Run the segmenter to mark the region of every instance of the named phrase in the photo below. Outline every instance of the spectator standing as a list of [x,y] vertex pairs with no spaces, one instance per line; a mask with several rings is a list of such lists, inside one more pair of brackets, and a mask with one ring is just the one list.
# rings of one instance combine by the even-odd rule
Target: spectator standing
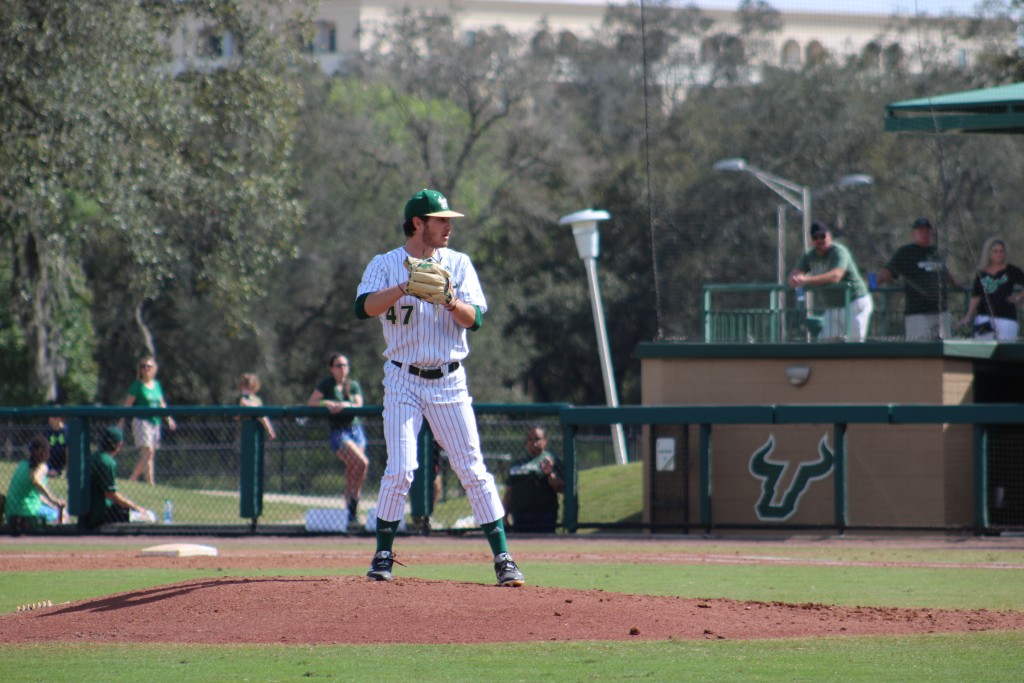
[[48,426],[44,435],[48,442],[50,455],[48,461],[49,475],[60,477],[67,463],[67,451],[68,429],[62,416],[50,416],[48,420]]
[[[480,329],[488,305],[470,257],[447,247],[452,230],[451,218],[463,216],[451,210],[443,193],[426,188],[414,194],[404,205],[404,245],[374,257],[367,266],[357,289],[355,311],[358,319],[379,318],[385,339],[383,424],[387,449],[387,466],[381,481],[376,532],[377,547],[367,577],[381,581],[392,581],[394,535],[405,514],[406,501],[417,466],[417,436],[426,417],[437,440],[448,455],[449,463],[465,490],[476,522],[481,526],[494,557],[494,568],[499,586],[523,586],[524,577],[509,553],[503,524],[504,508],[496,485],[485,464],[463,363],[469,352],[467,332]],[[453,295],[443,304],[434,304],[406,293],[410,278],[410,258],[430,261],[445,270],[443,291]]]
[[48,462],[51,456],[49,442],[45,436],[39,435],[31,440],[26,457],[20,461],[15,469],[7,491],[4,512],[9,528],[13,534],[39,530],[48,523],[61,523],[65,501],[55,496],[50,490],[47,484]]
[[848,248],[834,241],[832,229],[823,223],[814,222],[810,231],[813,247],[804,253],[788,277],[788,284],[793,288],[812,287],[845,284],[851,286],[850,317],[851,329],[847,330],[846,292],[839,288],[826,288],[819,291],[820,300],[824,306],[822,337],[860,342],[865,340],[873,308],[873,302],[867,287]]
[[[135,444],[139,451],[139,459],[127,481],[136,481],[143,475],[150,485],[155,485],[155,453],[159,446],[161,437],[161,417],[132,418],[132,433]],[[167,406],[161,384],[156,378],[158,367],[154,357],[146,356],[140,360],[137,369],[137,378],[130,387],[124,405],[128,407],[134,406],[139,407],[163,408]],[[168,428],[173,431],[177,428],[172,416],[167,416],[166,421]]]
[[1008,263],[1008,254],[1005,242],[994,236],[984,243],[979,260],[977,273],[972,286],[972,294],[966,315],[957,323],[962,326],[973,324],[973,338],[981,340],[1016,341],[1018,329],[1017,304],[1023,296],[1017,288],[1024,288],[1024,272],[1018,267]]
[[511,530],[517,532],[555,533],[559,504],[558,494],[564,490],[564,473],[560,461],[547,450],[547,440],[545,430],[539,426],[533,426],[526,432],[526,449],[530,459],[510,467],[506,507],[511,518]]
[[346,486],[345,491],[350,524],[356,522],[361,491],[368,469],[368,459],[365,453],[367,442],[364,430],[358,417],[345,413],[346,409],[362,407],[364,403],[362,390],[358,382],[350,378],[350,362],[347,356],[335,352],[329,357],[328,366],[330,374],[319,382],[307,400],[307,405],[326,407],[330,413],[329,424],[330,429],[329,442],[331,449],[345,465]]
[[122,449],[124,440],[123,430],[117,426],[109,426],[102,431],[99,440],[99,451],[93,453],[89,459],[88,487],[89,491],[89,506],[85,514],[79,517],[79,526],[91,531],[107,523],[128,522],[131,518],[130,511],[137,511],[141,517],[151,522],[157,521],[155,513],[137,504],[119,492],[116,481],[116,458]]
[[922,217],[915,220],[912,225],[912,242],[897,249],[886,265],[877,272],[876,281],[881,287],[897,278],[904,281],[905,304],[904,317],[906,339],[945,339],[951,335],[951,318],[948,309],[948,288],[962,289],[947,269],[943,259],[934,243],[934,229],[928,218]]
[[[240,394],[239,405],[245,407],[263,407],[263,402],[258,393],[261,387],[260,379],[256,374],[250,373],[245,373],[241,375],[239,382],[239,390]],[[270,420],[265,416],[259,418],[259,422],[262,426],[268,438],[272,440],[276,439],[276,433]]]

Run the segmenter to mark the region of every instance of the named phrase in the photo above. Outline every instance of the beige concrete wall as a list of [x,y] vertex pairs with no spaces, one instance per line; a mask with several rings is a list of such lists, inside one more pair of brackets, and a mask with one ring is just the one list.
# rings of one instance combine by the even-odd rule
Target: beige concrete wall
[[[915,404],[959,404],[972,402],[973,370],[969,360],[941,358],[901,359],[852,358],[836,359],[644,359],[642,366],[642,405]],[[964,425],[849,425],[847,432],[847,522],[853,526],[930,526],[969,525],[972,521],[972,429]],[[758,519],[755,507],[761,496],[763,482],[749,470],[752,456],[772,438],[775,444],[768,461],[788,465],[777,486],[776,503],[781,502],[801,463],[818,462],[821,440],[834,452],[833,424],[813,425],[714,425],[712,436],[712,500],[714,524],[760,524],[777,522]],[[834,521],[834,475],[809,483],[794,514],[781,522],[796,525],[828,525]],[[690,431],[690,517],[692,524],[699,524],[699,432],[696,425]],[[786,367],[805,364],[811,370],[806,385],[795,388],[786,378]],[[646,520],[659,513],[645,505]]]

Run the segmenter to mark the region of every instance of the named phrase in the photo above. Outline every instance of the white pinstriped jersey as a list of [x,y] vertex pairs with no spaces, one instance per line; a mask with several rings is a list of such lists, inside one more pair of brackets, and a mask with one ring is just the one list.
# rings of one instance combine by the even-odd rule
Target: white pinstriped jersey
[[[469,355],[467,329],[456,323],[451,313],[443,308],[406,295],[379,316],[387,346],[383,354],[387,359],[424,368],[435,368],[454,361],[461,361]],[[466,254],[446,248],[438,248],[431,259],[437,261],[452,274],[451,281],[456,296],[464,302],[477,306],[483,314],[487,311],[487,304],[479,279],[470,259]],[[367,266],[357,290],[357,296],[374,293],[407,282],[410,277],[404,261],[408,254],[403,246],[386,253],[375,256]]]

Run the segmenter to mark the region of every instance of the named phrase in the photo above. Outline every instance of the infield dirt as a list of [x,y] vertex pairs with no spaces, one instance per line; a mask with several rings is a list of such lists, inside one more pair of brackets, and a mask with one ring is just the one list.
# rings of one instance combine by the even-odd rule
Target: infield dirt
[[[465,643],[556,640],[592,640],[745,639],[820,636],[884,635],[997,630],[1024,631],[1024,612],[845,606],[665,597],[530,586],[508,588],[472,583],[402,577],[400,566],[392,583],[370,582],[361,575],[224,577],[197,579],[0,616],[0,642],[80,641],[85,642],[264,643],[322,644],[341,643]],[[68,569],[131,569],[143,567],[205,568],[223,570],[321,568],[364,568],[372,551],[372,539],[324,540],[311,550],[309,539],[181,539],[219,547],[218,557],[167,558],[139,556],[149,538],[95,539],[101,550],[61,553],[38,550],[48,539],[13,539],[0,544],[0,572],[53,568],[56,561]],[[772,556],[750,557],[719,552],[701,553],[687,540],[686,551],[643,553],[629,552],[630,542],[612,544],[622,550],[588,553],[588,540],[530,539],[514,555],[529,577],[529,565],[549,561],[598,561],[608,563],[818,563],[785,559],[786,540]],[[400,560],[409,565],[486,561],[486,546],[481,540],[403,539],[395,546]],[[995,565],[1017,576],[1024,567],[1000,562]],[[985,538],[959,542],[982,550]],[[950,543],[940,539],[914,542]]]

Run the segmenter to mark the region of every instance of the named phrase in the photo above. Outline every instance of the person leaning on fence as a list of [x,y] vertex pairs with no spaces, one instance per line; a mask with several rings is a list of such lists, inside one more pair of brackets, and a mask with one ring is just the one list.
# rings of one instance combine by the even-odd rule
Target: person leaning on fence
[[[149,485],[155,485],[155,453],[160,443],[160,417],[146,417],[132,419],[132,432],[135,444],[139,451],[139,459],[127,481],[135,481],[144,475]],[[153,356],[147,356],[139,360],[137,368],[137,378],[130,387],[124,405],[130,407],[166,408],[167,406],[161,384],[156,378],[158,366]],[[167,427],[172,431],[177,427],[172,416],[166,416]]]
[[50,455],[49,440],[40,434],[31,440],[26,457],[20,461],[15,469],[7,491],[4,512],[10,532],[15,535],[22,533],[42,530],[47,524],[61,523],[65,501],[55,496],[50,490],[47,484],[48,462]]
[[[824,306],[822,337],[860,342],[865,340],[873,308],[873,302],[867,287],[849,250],[843,245],[833,241],[832,229],[823,223],[814,222],[810,231],[813,247],[804,253],[788,277],[788,284],[793,288],[824,287],[817,295]],[[851,328],[847,330],[846,292],[841,288],[828,285],[847,285],[852,288],[849,313]]]
[[965,327],[973,324],[973,338],[981,340],[1016,341],[1018,330],[1017,304],[1024,296],[1018,289],[1024,287],[1024,271],[1008,262],[1007,249],[1004,240],[994,237],[985,242],[979,259],[978,270],[973,283],[972,294],[966,315],[958,322],[958,326]]
[[904,316],[906,339],[944,339],[951,336],[951,318],[948,309],[948,289],[963,289],[949,272],[934,242],[934,229],[928,218],[920,217],[912,223],[912,242],[897,249],[886,265],[879,270],[876,277],[877,285],[882,286],[896,279],[902,279],[904,283],[905,305]]
[[545,430],[538,426],[533,426],[526,433],[526,446],[528,459],[512,466],[509,470],[508,487],[506,493],[506,508],[511,519],[511,531],[518,532],[554,533],[556,529],[559,504],[558,494],[564,490],[564,476],[560,461],[547,450],[547,440]]
[[121,452],[124,441],[123,431],[118,426],[108,426],[101,432],[98,445],[100,450],[93,453],[89,459],[88,489],[89,493],[89,506],[85,513],[79,516],[79,527],[88,530],[95,530],[104,524],[131,521],[131,511],[139,512],[139,517],[153,523],[156,519],[155,513],[137,504],[119,492],[116,481],[116,457]]
[[[240,394],[239,405],[245,407],[263,407],[263,400],[258,395],[261,385],[259,378],[256,374],[250,373],[245,373],[241,375],[239,382],[239,390]],[[265,415],[258,419],[268,438],[272,440],[276,439],[276,433],[270,420]]]
[[328,359],[329,375],[319,382],[307,400],[307,405],[326,407],[330,414],[329,422],[330,430],[329,441],[331,449],[345,465],[346,486],[345,491],[350,524],[356,522],[361,490],[367,474],[369,463],[366,453],[367,440],[360,419],[345,412],[349,408],[363,407],[363,394],[359,383],[350,377],[350,361],[344,354],[334,353]]

